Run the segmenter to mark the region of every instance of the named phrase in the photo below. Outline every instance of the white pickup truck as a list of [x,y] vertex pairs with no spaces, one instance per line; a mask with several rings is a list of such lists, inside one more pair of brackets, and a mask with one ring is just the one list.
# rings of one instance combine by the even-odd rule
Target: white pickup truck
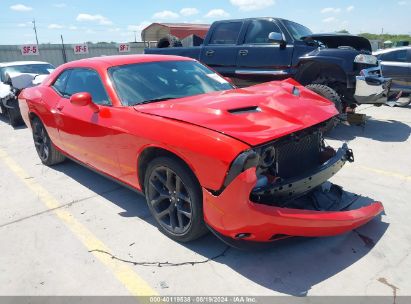
[[11,125],[15,127],[23,123],[18,104],[17,97],[21,90],[28,87],[41,83],[48,74],[56,68],[49,63],[36,61],[18,61],[16,62],[12,62],[0,63],[0,114],[7,116]]

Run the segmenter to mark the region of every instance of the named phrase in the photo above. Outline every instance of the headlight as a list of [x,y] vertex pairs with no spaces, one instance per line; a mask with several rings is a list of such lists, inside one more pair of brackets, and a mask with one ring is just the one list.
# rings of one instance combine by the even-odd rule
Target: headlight
[[265,168],[269,168],[270,167],[274,164],[275,160],[276,154],[275,148],[273,146],[269,146],[263,150],[260,156],[260,165]]
[[376,65],[377,63],[377,57],[372,55],[362,54],[360,54],[356,56],[354,60],[355,63],[360,63],[365,64]]

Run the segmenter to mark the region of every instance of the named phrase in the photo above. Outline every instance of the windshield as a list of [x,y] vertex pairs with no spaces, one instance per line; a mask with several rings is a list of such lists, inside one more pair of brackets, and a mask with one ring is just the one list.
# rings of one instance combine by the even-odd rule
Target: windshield
[[127,106],[157,101],[185,97],[212,92],[232,89],[234,87],[230,83],[210,69],[195,61],[163,61],[159,62],[153,62],[127,65],[114,67],[108,70],[122,104]]
[[284,21],[290,33],[295,40],[301,40],[302,37],[308,36],[313,34],[311,30],[308,28],[302,25],[291,21],[285,20]]

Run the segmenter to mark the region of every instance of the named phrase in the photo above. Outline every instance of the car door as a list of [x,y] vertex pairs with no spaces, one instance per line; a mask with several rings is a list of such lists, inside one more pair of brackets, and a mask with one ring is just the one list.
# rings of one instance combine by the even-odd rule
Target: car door
[[229,22],[218,22],[212,30],[211,36],[205,41],[205,45],[202,49],[202,53],[200,59],[203,63],[214,69],[221,74],[229,77],[233,76],[236,68],[238,50],[239,48],[238,41],[242,32],[243,25],[243,21],[231,21]]
[[[60,140],[63,150],[73,157],[88,165],[112,176],[119,176],[119,168],[115,148],[111,141],[113,134],[112,130],[111,109],[111,103],[103,84],[97,72],[93,70],[84,68],[71,69],[65,84],[63,87],[58,87],[59,77],[52,86],[56,89],[60,96],[59,100],[56,104],[54,111],[55,119],[59,133]],[[99,108],[98,112],[93,111],[91,107],[73,105],[70,101],[70,96],[80,92],[87,92],[91,94],[93,101]]]
[[389,52],[384,53],[379,56],[383,76],[385,77],[392,78],[393,80],[391,88],[396,91],[404,90],[405,91],[410,91],[411,84],[410,73],[411,65],[409,55],[407,49],[399,49],[397,50],[393,50]]
[[289,77],[288,70],[292,62],[293,44],[283,45],[276,43],[270,42],[268,37],[271,32],[281,33],[285,40],[285,36],[276,22],[272,19],[258,19],[253,20],[249,23],[245,34],[243,43],[239,49],[237,61],[237,68],[235,72],[235,78],[241,79],[243,85],[249,85],[273,80],[282,79]]

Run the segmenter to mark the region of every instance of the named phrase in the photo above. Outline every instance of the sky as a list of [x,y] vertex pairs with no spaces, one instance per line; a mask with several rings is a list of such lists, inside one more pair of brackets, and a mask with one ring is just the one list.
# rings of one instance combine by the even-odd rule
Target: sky
[[141,30],[152,22],[177,22],[210,23],[216,20],[251,17],[279,17],[292,20],[309,27],[315,32],[332,32],[337,30],[346,29],[351,33],[356,34],[360,32],[406,34],[411,34],[411,20],[409,16],[411,9],[411,0],[330,0],[326,1],[316,0],[305,1],[301,0],[209,0],[205,1],[183,0],[153,0],[149,1],[113,0],[98,1],[88,0],[37,0],[0,0],[0,44],[26,44],[35,43],[32,19],[36,21],[39,43],[60,43],[60,35],[63,35],[65,43],[79,43],[89,41],[95,42],[104,41],[126,42],[133,41],[136,33],[137,41],[141,41]]

